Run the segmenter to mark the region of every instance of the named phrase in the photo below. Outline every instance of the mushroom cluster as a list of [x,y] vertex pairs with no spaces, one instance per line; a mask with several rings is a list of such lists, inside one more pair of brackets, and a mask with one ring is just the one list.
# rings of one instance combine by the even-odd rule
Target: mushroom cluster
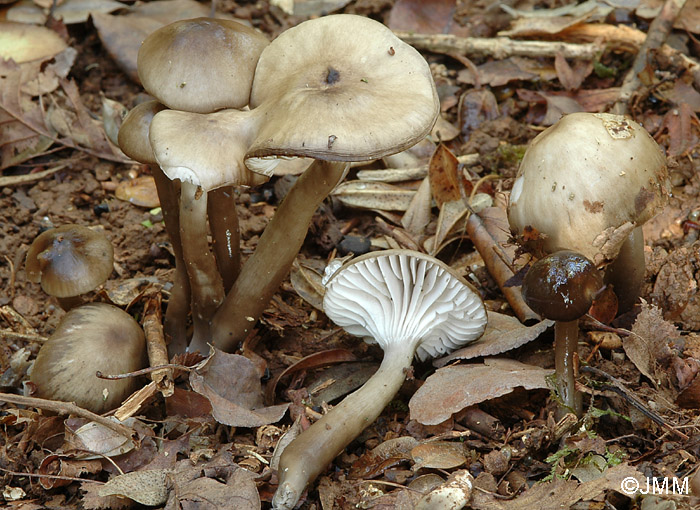
[[485,329],[487,318],[483,303],[478,293],[462,278],[441,262],[424,254],[407,250],[390,250],[359,257],[339,269],[329,277],[323,302],[324,310],[328,317],[351,334],[381,346],[385,355],[378,370],[362,387],[350,395],[292,441],[284,450],[280,458],[278,473],[280,482],[273,499],[273,507],[278,510],[294,508],[307,484],[313,481],[342,450],[379,416],[401,387],[414,357],[424,360],[455,349],[479,338]]
[[[282,33],[271,43],[251,44],[255,51],[240,53],[247,66],[255,59],[254,73],[244,74],[249,92],[240,94],[242,103],[230,104],[215,102],[199,108],[179,101],[187,89],[206,96],[194,78],[208,76],[203,57],[190,56],[185,64],[175,64],[188,44],[178,38],[189,22],[164,27],[147,38],[139,54],[139,69],[164,66],[156,75],[177,71],[171,78],[160,82],[157,89],[145,69],[141,78],[147,90],[168,106],[150,117],[147,131],[153,158],[169,181],[180,184],[179,210],[168,215],[179,225],[167,231],[177,230],[189,288],[194,330],[189,349],[205,351],[208,342],[230,352],[244,339],[289,271],[302,244],[315,210],[345,175],[349,161],[365,161],[400,152],[427,136],[439,113],[439,101],[429,68],[422,56],[379,22],[356,15],[332,15],[304,22]],[[255,252],[238,272],[238,244],[232,186],[261,184],[291,159],[314,160],[293,186],[262,235]],[[191,40],[211,29],[212,20],[199,20]],[[206,239],[207,219],[214,238],[215,258],[211,253]],[[241,63],[224,68],[234,75]],[[192,51],[207,45],[191,42]],[[251,109],[241,109],[247,102]]]

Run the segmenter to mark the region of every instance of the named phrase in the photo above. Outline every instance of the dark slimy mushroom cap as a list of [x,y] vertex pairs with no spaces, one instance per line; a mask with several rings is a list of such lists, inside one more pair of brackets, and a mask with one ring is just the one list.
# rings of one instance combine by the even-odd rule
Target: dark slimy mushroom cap
[[522,293],[526,302],[535,312],[548,319],[559,321],[574,321],[587,313],[597,295],[603,287],[603,279],[601,274],[592,262],[581,254],[567,250],[561,250],[542,258],[532,265],[525,276],[522,287]]
[[26,270],[28,279],[37,283],[41,282],[42,289],[48,294],[60,298],[72,297],[92,291],[107,280],[113,269],[113,246],[103,233],[80,225],[64,225],[39,234],[31,245],[26,258]]

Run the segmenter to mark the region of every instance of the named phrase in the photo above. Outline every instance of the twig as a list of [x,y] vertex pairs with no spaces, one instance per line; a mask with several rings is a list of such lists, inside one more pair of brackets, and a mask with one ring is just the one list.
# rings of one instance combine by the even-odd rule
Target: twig
[[649,65],[654,51],[661,48],[668,36],[678,15],[685,4],[687,0],[666,0],[660,13],[651,23],[644,43],[640,47],[632,66],[625,77],[617,100],[612,111],[617,114],[627,114],[630,99],[642,85],[640,75]]
[[[146,339],[149,361],[150,366],[163,366],[169,364],[169,359],[163,331],[162,320],[161,292],[153,288],[145,293],[146,302],[144,310],[143,326]],[[150,373],[150,377],[164,397],[169,397],[173,395],[174,389],[173,368],[161,368]]]
[[100,424],[114,431],[123,436],[131,439],[138,443],[138,436],[136,431],[132,428],[104,417],[82,408],[73,403],[63,402],[31,397],[0,393],[0,401],[42,409],[62,415],[75,415]]
[[601,387],[604,389],[612,391],[623,397],[626,400],[634,407],[665,430],[684,440],[689,440],[688,436],[671,426],[660,416],[650,409],[637,397],[628,390],[620,380],[601,370],[591,366],[583,366],[579,369],[583,373],[590,373],[602,377],[611,383]]
[[0,466],[0,471],[8,474],[12,476],[35,478],[41,478],[61,480],[83,482],[95,483],[100,484],[105,484],[106,482],[95,480],[83,478],[74,477],[58,475],[41,474],[31,473],[18,472],[5,469]]
[[491,56],[497,59],[501,59],[513,56],[534,57],[554,57],[559,54],[568,59],[580,59],[591,60],[605,48],[601,45],[593,43],[578,44],[553,41],[536,41],[514,40],[506,37],[486,38],[480,38],[460,37],[449,34],[423,34],[395,31],[396,36],[418,49],[447,54],[462,54],[472,57]]
[[45,342],[47,338],[43,336],[34,334],[28,334],[18,333],[11,330],[3,329],[0,332],[0,340],[4,340],[17,341],[17,340],[31,342],[37,342],[41,343]]
[[0,187],[27,184],[42,179],[55,173],[70,165],[67,163],[63,163],[55,167],[38,172],[24,175],[10,176],[0,177]]
[[[427,164],[418,167],[408,168],[393,168],[374,170],[361,170],[357,172],[358,180],[383,182],[387,183],[392,182],[400,182],[410,180],[415,180],[424,179],[428,174],[429,169]],[[457,156],[458,163],[463,166],[468,166],[475,165],[479,160],[479,154],[466,154]]]
[[105,374],[99,371],[96,372],[96,377],[107,380],[115,380],[131,378],[153,373],[154,372],[165,369],[176,369],[189,372],[195,369],[193,367],[177,364],[169,363],[161,365],[157,365],[131,372],[119,374]]
[[10,268],[10,275],[7,287],[9,290],[8,294],[10,302],[14,299],[15,293],[15,285],[16,271],[15,266],[12,260],[5,254],[4,257]]

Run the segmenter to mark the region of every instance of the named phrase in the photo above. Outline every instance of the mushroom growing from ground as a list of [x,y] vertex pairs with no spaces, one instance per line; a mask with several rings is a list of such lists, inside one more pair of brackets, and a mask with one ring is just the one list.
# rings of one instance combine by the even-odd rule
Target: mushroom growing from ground
[[[268,42],[264,35],[256,30],[233,21],[210,18],[199,18],[174,22],[159,29],[148,36],[140,48],[137,62],[139,75],[145,89],[168,107],[186,112],[207,113],[226,108],[244,108],[248,103],[253,75],[258,57]],[[199,344],[208,342],[210,320],[237,276],[240,266],[238,226],[233,187],[236,182],[224,182],[210,188],[196,179],[196,173],[166,163],[162,153],[156,152],[156,157],[168,178],[181,180],[179,226],[184,260],[189,279],[195,339]],[[189,156],[194,168],[207,167],[209,154],[195,150],[199,158]],[[214,241],[214,253],[210,250],[207,238],[207,213]],[[178,149],[171,140],[165,140],[166,152]],[[194,133],[189,125],[184,134],[191,137]],[[153,122],[150,129],[156,129],[157,122]]]
[[306,157],[317,159],[296,182],[266,228],[253,255],[249,258],[213,320],[213,343],[222,350],[232,351],[247,335],[288,273],[305,237],[313,215],[320,204],[343,178],[347,169],[345,162],[371,160],[402,151],[420,141],[429,133],[439,114],[439,101],[428,63],[416,50],[399,39],[385,25],[365,17],[344,14],[323,17],[304,22],[284,32],[261,53],[253,84],[246,133],[250,140],[245,163],[251,170],[272,176],[276,164],[288,157]]
[[587,313],[596,297],[603,287],[603,277],[592,261],[580,254],[567,250],[561,250],[540,259],[530,267],[523,281],[522,292],[525,302],[537,313],[544,317],[555,321],[555,365],[557,389],[564,407],[559,414],[564,414],[568,409],[580,417],[582,410],[581,394],[575,389],[575,379],[574,364],[578,349],[578,319]]
[[71,310],[63,318],[53,334],[42,346],[34,363],[30,376],[31,381],[36,387],[38,396],[49,399],[72,402],[95,413],[102,413],[115,408],[135,389],[135,379],[102,380],[96,377],[97,370],[107,375],[132,372],[144,368],[147,363],[145,339],[143,331],[131,316],[117,307],[102,303],[90,303]]
[[573,113],[565,116],[534,139],[526,151],[511,192],[508,210],[509,223],[514,234],[521,235],[530,226],[543,236],[542,247],[547,254],[559,249],[570,249],[582,254],[599,266],[614,261],[606,275],[606,281],[613,284],[622,311],[631,308],[638,298],[644,275],[644,265],[642,224],[651,218],[668,202],[670,186],[665,158],[660,148],[642,126],[623,116],[601,113]]
[[136,106],[128,113],[119,130],[118,137],[119,146],[124,153],[134,160],[148,165],[156,185],[166,230],[172,246],[175,260],[175,274],[164,321],[164,331],[169,341],[169,348],[172,354],[185,351],[187,344],[187,318],[190,308],[190,293],[188,276],[183,257],[179,224],[179,182],[168,179],[158,165],[148,137],[151,122],[155,114],[165,109],[165,106],[157,101],[147,101]]
[[379,416],[401,387],[415,355],[422,360],[453,350],[480,337],[485,329],[487,318],[484,306],[478,294],[467,282],[438,260],[423,254],[406,250],[391,250],[362,256],[348,263],[332,275],[327,283],[323,304],[327,316],[350,333],[380,345],[384,351],[384,357],[378,370],[361,388],[348,396],[287,446],[280,457],[278,473],[280,482],[273,499],[273,508],[291,510],[295,506],[307,484],[314,480],[341,451]]
[[42,289],[48,294],[57,298],[62,308],[67,310],[81,303],[80,295],[90,292],[107,280],[113,269],[113,246],[102,232],[79,225],[64,225],[46,231],[37,236],[30,247],[26,257],[26,273],[29,280],[41,284]]

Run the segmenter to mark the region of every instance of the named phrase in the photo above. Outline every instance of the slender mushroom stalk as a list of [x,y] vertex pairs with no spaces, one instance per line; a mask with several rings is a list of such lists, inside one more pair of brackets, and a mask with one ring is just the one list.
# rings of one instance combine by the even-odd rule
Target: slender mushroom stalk
[[208,203],[208,212],[209,224],[212,235],[214,253],[218,269],[222,279],[225,293],[229,291],[238,277],[241,267],[240,242],[240,233],[238,215],[236,209],[234,186],[225,186],[209,192]]
[[313,481],[342,450],[379,416],[401,387],[415,355],[422,360],[454,349],[479,338],[486,327],[486,313],[480,298],[470,285],[441,262],[426,255],[406,250],[390,250],[360,257],[347,264],[329,278],[324,299],[324,310],[331,319],[352,334],[364,337],[368,341],[379,344],[385,352],[380,368],[361,388],[350,395],[290,443],[281,454],[278,472],[280,484],[273,498],[273,509],[290,510],[295,506],[307,484]]
[[555,320],[555,368],[557,389],[563,405],[558,410],[558,418],[569,412],[574,412],[577,416],[581,416],[582,410],[581,394],[575,388],[575,366],[578,349],[578,319],[587,313],[595,298],[603,287],[603,277],[589,259],[573,251],[564,250],[558,251],[539,260],[530,268],[523,281],[522,294],[527,304],[536,312],[546,318]]
[[528,226],[544,235],[540,242],[545,254],[564,248],[580,253],[600,267],[622,257],[619,263],[614,264],[606,273],[606,282],[613,283],[621,312],[629,308],[637,301],[644,276],[643,236],[640,227],[662,209],[668,201],[670,185],[665,157],[657,144],[642,126],[623,116],[601,113],[574,113],[566,116],[534,138],[525,154],[511,192],[508,213],[511,230],[520,236]]
[[141,163],[147,164],[155,181],[166,230],[171,243],[175,260],[175,272],[164,320],[164,332],[168,342],[169,351],[171,355],[184,352],[187,346],[187,319],[190,309],[190,287],[182,252],[179,222],[179,198],[180,188],[179,183],[172,181],[166,176],[158,165],[148,137],[150,125],[155,114],[165,109],[165,106],[157,101],[148,101],[134,107],[124,120],[118,134],[119,146],[126,155]]
[[63,309],[69,310],[83,303],[81,295],[93,290],[107,280],[113,269],[113,246],[103,233],[80,225],[64,225],[59,227],[45,231],[35,238],[27,253],[25,264],[28,280],[41,284],[43,291],[56,298]]
[[[247,261],[234,285],[227,295],[221,307],[214,316],[212,323],[212,343],[224,351],[231,351],[244,339],[262,313],[288,273],[297,254],[301,248],[313,215],[321,203],[343,178],[349,164],[320,161],[315,161],[298,180],[278,208],[274,216],[263,233],[253,254]],[[203,349],[202,345],[193,342],[191,349]]]

